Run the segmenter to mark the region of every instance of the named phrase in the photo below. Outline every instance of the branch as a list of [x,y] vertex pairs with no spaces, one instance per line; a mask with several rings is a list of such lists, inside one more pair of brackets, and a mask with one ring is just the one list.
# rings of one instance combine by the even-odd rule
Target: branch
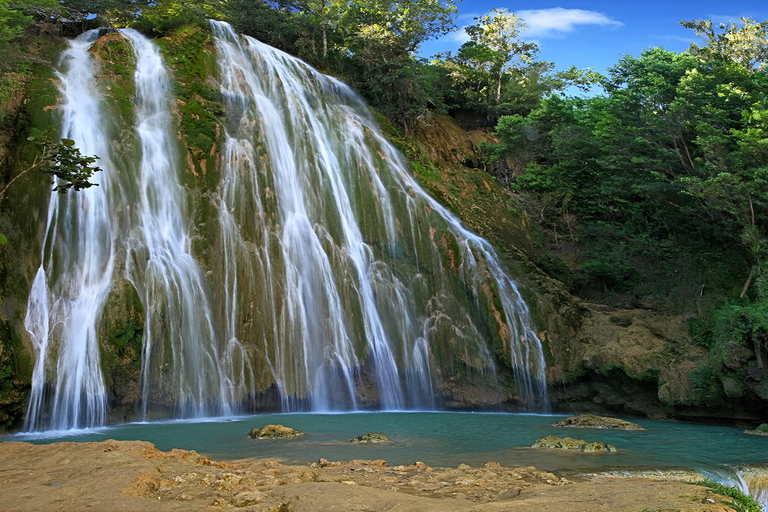
[[5,194],[8,189],[15,181],[28,172],[33,169],[40,165],[39,157],[36,155],[34,160],[31,166],[26,169],[13,178],[3,189],[0,193],[0,200],[1,202]]

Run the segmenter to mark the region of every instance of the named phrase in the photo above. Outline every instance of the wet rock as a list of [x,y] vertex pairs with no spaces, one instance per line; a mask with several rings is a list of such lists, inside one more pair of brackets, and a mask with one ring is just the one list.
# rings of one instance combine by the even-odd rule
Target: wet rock
[[721,382],[724,391],[727,397],[732,398],[737,398],[742,397],[745,393],[745,388],[744,383],[732,377],[726,376],[721,376]]
[[744,432],[745,434],[763,436],[768,436],[768,424],[764,423],[757,427],[756,429],[752,430],[745,430]]
[[348,442],[353,443],[378,444],[383,444],[392,443],[392,441],[389,437],[382,433],[368,432],[367,434],[350,439]]
[[589,414],[583,414],[581,415],[569,417],[558,421],[551,425],[557,427],[580,428],[608,429],[615,430],[646,430],[638,424],[616,418],[612,418]]
[[722,363],[728,368],[732,370],[738,370],[749,360],[754,356],[754,352],[748,348],[740,344],[733,342],[729,342],[725,348],[725,356]]
[[614,446],[609,444],[598,442],[587,443],[586,441],[569,437],[561,438],[554,436],[545,436],[534,441],[533,448],[554,449],[574,450],[581,451],[588,453],[596,453],[615,452],[619,450]]
[[250,431],[248,437],[255,439],[282,439],[295,437],[304,435],[303,431],[280,425],[267,425],[259,429],[257,428]]

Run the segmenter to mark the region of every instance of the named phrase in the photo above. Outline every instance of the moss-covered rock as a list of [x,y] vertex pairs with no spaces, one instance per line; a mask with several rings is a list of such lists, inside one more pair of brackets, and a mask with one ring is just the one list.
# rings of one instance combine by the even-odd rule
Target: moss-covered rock
[[745,430],[744,432],[745,434],[761,436],[768,436],[768,423],[765,423],[760,425],[753,430]]
[[373,444],[385,444],[392,443],[392,441],[389,437],[382,433],[367,432],[367,434],[359,436],[349,440],[348,442],[352,443]]
[[532,446],[533,448],[546,449],[556,449],[581,451],[587,453],[606,453],[617,452],[618,450],[615,446],[600,442],[593,442],[589,443],[584,440],[567,437],[561,438],[552,435],[542,437],[536,440]]
[[617,430],[646,430],[642,427],[635,423],[615,418],[601,416],[589,414],[577,415],[553,422],[552,426],[557,427],[580,428],[604,429]]
[[283,439],[296,437],[304,435],[303,431],[280,425],[267,425],[263,427],[253,429],[248,433],[248,437],[255,439]]

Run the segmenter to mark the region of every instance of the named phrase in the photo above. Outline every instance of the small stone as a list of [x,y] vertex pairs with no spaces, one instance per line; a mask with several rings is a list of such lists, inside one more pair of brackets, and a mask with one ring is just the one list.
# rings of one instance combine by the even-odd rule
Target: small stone
[[300,436],[305,434],[302,431],[281,425],[267,425],[259,429],[257,428],[250,431],[248,437],[255,439],[282,439]]
[[240,508],[258,504],[266,500],[267,496],[265,493],[257,491],[244,491],[233,496],[232,500],[232,504],[236,507]]
[[489,468],[496,468],[501,467],[501,464],[500,464],[496,462],[489,461],[484,464],[484,467]]
[[419,469],[429,469],[430,467],[430,466],[422,462],[418,461],[412,465]]
[[353,443],[378,444],[383,444],[392,443],[392,441],[389,437],[382,433],[368,432],[367,434],[348,440],[348,442]]
[[470,466],[466,464],[462,463],[458,465],[457,469],[465,471],[471,469],[471,466]]
[[506,500],[513,499],[519,496],[521,491],[518,489],[508,489],[510,490],[505,490],[500,492],[497,496],[498,501],[499,500]]

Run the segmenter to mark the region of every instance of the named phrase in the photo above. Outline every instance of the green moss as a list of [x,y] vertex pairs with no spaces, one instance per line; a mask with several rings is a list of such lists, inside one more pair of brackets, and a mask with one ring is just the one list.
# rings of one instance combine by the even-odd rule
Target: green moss
[[[215,189],[218,184],[219,176],[217,172],[218,154],[217,150],[222,132],[221,125],[225,116],[225,112],[217,83],[209,79],[218,75],[213,38],[209,30],[196,25],[190,25],[176,30],[169,36],[158,41],[164,57],[175,78],[176,89],[174,93],[177,103],[177,111],[180,133],[183,143],[184,159],[194,179],[194,186],[204,193]],[[193,186],[192,177],[187,177],[187,182]]]
[[30,390],[31,368],[31,362],[23,349],[21,339],[9,321],[0,322],[0,428],[9,428],[21,422],[24,416]]
[[116,385],[124,386],[124,382],[117,381],[134,378],[140,369],[143,338],[143,326],[138,319],[130,319],[109,333],[101,342],[101,360],[102,372],[110,398],[114,398]]

